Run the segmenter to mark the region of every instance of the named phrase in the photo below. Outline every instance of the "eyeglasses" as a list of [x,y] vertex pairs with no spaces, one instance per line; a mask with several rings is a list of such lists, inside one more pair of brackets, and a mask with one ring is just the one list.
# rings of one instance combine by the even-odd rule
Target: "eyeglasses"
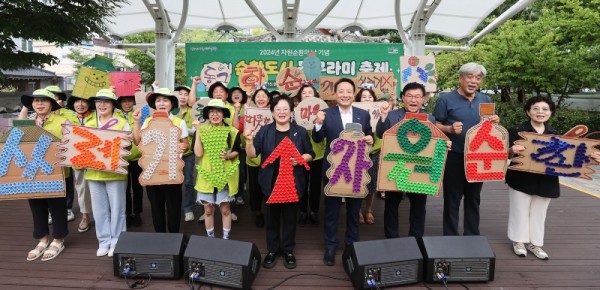
[[422,95],[406,95],[404,96],[410,99],[420,100],[424,98],[423,97]]
[[548,107],[533,107],[532,106],[531,111],[540,112],[549,112],[550,110],[550,108]]

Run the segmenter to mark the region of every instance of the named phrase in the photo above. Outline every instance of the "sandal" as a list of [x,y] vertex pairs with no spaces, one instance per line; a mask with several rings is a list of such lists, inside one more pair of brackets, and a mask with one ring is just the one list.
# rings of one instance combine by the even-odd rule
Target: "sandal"
[[41,261],[48,261],[53,259],[57,257],[64,249],[64,242],[55,242],[53,241],[50,245],[44,252],[44,257],[42,257]]
[[371,225],[369,224],[374,224],[375,220],[374,215],[373,217],[372,211],[366,211],[365,214],[365,223]]
[[359,211],[359,224],[364,224],[365,222],[365,220],[363,216],[362,212]]
[[44,252],[47,248],[48,246],[48,242],[44,242],[46,243],[40,241],[33,250],[32,250],[28,252],[27,261],[33,261],[37,259],[42,256]]
[[85,214],[84,214],[81,220],[81,221],[78,226],[78,232],[82,233],[88,231],[90,226],[89,217]]

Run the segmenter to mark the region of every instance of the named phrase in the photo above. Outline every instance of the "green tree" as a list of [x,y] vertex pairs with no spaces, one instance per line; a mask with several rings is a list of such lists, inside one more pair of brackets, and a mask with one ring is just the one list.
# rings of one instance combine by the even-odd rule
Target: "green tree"
[[81,53],[79,49],[71,48],[66,56],[75,62],[75,71],[73,74],[74,78],[76,79],[79,72],[79,70],[83,63],[84,63],[92,58],[92,56],[89,56]]
[[16,51],[16,45],[13,38],[42,40],[61,45],[65,45],[82,42],[89,39],[91,34],[105,34],[106,30],[104,23],[106,18],[114,15],[117,9],[127,2],[126,0],[97,0],[93,1],[81,0],[55,0],[49,1],[31,0],[0,1],[0,69],[15,69],[23,67],[40,66],[45,64],[52,65],[57,63],[58,59],[52,55],[33,52]]

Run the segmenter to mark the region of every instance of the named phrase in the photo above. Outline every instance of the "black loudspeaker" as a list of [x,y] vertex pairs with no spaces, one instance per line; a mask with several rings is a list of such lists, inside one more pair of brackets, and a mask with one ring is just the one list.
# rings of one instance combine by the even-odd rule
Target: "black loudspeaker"
[[423,258],[419,249],[417,242],[413,236],[406,238],[402,238],[356,242],[346,248],[342,257],[343,265],[353,284],[356,289],[371,289],[396,285],[421,282]]
[[156,278],[181,278],[182,257],[184,246],[184,235],[179,233],[155,233],[133,232],[122,232],[115,247],[113,258],[114,275],[123,277],[142,276]]
[[257,246],[252,243],[232,240],[228,240],[198,236],[191,236],[188,245],[184,254],[184,266],[186,278],[203,283],[213,284],[242,289],[249,289],[251,286],[260,268],[261,262],[261,257]]
[[419,241],[419,245],[423,253],[425,260],[424,280],[431,283],[441,281],[441,279],[446,279],[446,281],[493,281],[495,268],[495,255],[490,246],[485,236],[441,236],[439,237],[424,237]]

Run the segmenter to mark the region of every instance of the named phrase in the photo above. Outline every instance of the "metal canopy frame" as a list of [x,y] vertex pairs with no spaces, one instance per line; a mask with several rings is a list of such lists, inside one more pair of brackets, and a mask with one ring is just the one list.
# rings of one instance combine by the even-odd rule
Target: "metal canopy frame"
[[[433,51],[454,50],[467,51],[483,37],[524,9],[536,0],[520,0],[512,6],[472,38],[463,46],[441,46],[425,44],[426,32],[426,27],[433,13],[444,0],[420,0],[407,29],[404,29],[401,17],[401,0],[394,0],[394,13],[397,31],[405,47],[405,55],[424,55],[426,48]],[[175,58],[175,48],[183,44],[176,44],[185,26],[188,16],[189,0],[183,0],[183,6],[179,23],[176,27],[171,23],[169,15],[162,0],[142,0],[154,20],[156,39],[154,46],[156,50],[156,57],[146,50],[153,45],[148,44],[124,44],[116,46],[123,47],[134,47],[145,50],[147,54],[155,59],[155,75],[161,87],[174,87]],[[328,5],[324,9],[302,32],[298,34],[297,25],[300,0],[281,0],[283,20],[283,28],[280,32],[274,27],[256,5],[254,0],[244,0],[248,7],[271,34],[275,37],[276,41],[300,41],[319,25],[332,10],[339,4],[340,0],[330,0]],[[222,2],[218,1],[224,23],[228,23],[223,10]],[[357,19],[363,5],[366,0],[360,0],[356,17]],[[230,31],[234,26],[225,25]]]

